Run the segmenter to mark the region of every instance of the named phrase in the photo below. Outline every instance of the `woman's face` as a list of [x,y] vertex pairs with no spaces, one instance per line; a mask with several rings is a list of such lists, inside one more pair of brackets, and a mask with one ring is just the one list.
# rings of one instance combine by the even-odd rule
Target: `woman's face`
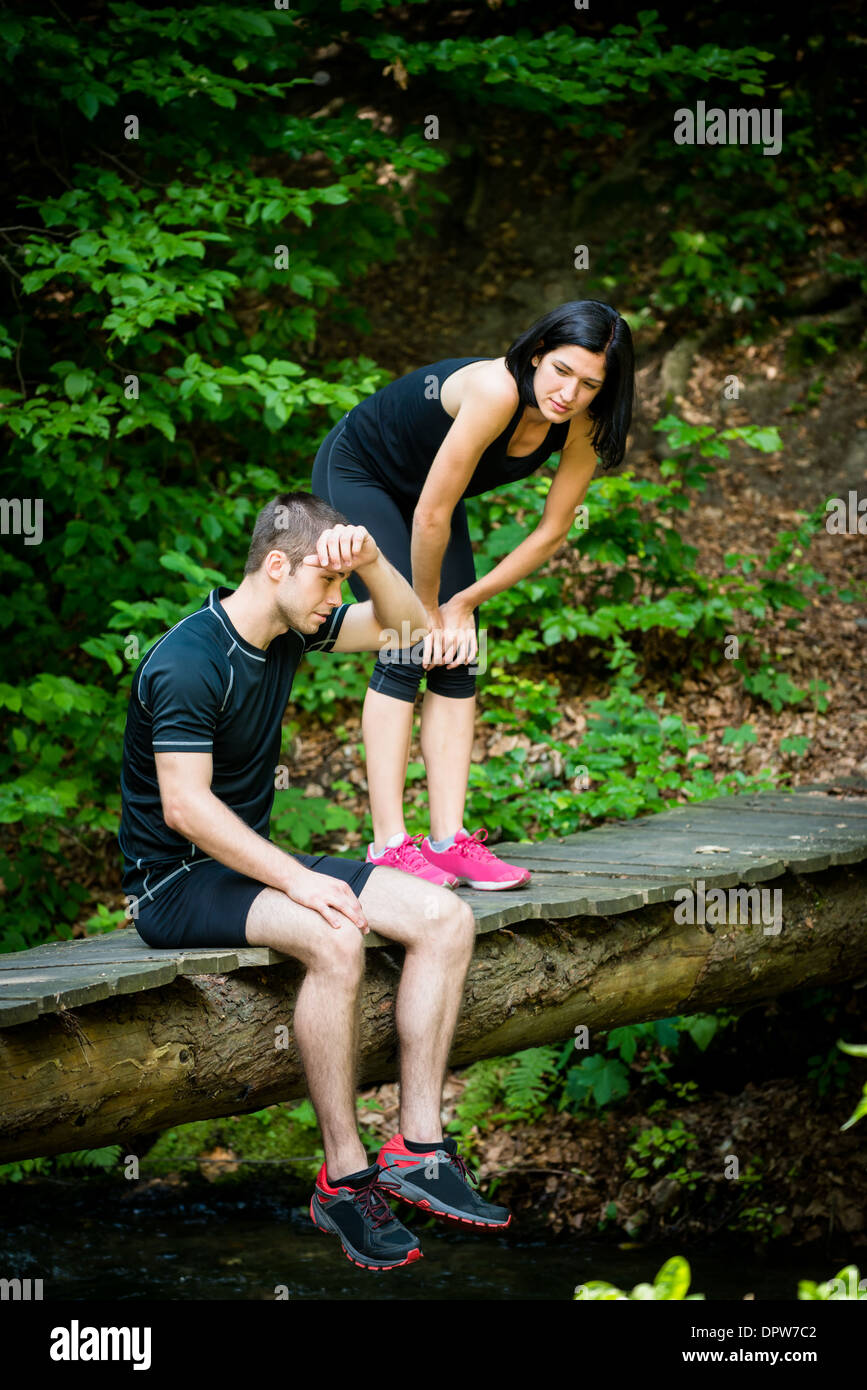
[[548,420],[566,421],[582,413],[602,388],[605,376],[605,354],[591,352],[577,345],[568,344],[534,356],[531,361],[536,368],[533,380],[534,390],[539,409]]

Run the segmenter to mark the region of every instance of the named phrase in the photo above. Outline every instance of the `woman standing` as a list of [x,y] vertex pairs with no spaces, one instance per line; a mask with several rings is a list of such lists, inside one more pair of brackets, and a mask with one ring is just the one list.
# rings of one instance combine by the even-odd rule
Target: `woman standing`
[[[452,357],[422,367],[385,386],[348,412],[329,432],[316,454],[311,491],[369,530],[389,561],[410,581],[427,609],[432,630],[423,643],[377,658],[364,703],[362,725],[374,835],[366,859],[399,868],[433,882],[498,890],[529,882],[530,873],[497,858],[485,845],[486,829],[469,834],[463,824],[475,720],[475,672],[479,604],[537,571],[564,542],[600,457],[605,471],[622,462],[635,392],[630,327],[610,305],[590,300],[565,303],[539,319],[500,358]],[[538,521],[520,545],[477,581],[463,500],[531,475],[557,450],[561,457]],[[421,745],[429,789],[430,836],[408,836],[404,826],[403,797],[410,748],[415,695],[425,670],[428,681],[422,710]],[[369,598],[362,580],[351,574],[348,583],[359,602]]]

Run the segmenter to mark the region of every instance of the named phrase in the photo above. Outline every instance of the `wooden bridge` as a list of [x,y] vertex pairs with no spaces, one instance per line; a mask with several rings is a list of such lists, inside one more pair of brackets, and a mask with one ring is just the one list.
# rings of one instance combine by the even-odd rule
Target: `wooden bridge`
[[[534,871],[529,887],[500,893],[459,890],[475,912],[478,939],[450,1061],[452,1065],[566,1039],[582,1024],[593,1032],[620,1024],[756,1003],[806,984],[828,984],[867,975],[867,797],[863,783],[844,789],[815,786],[712,800],[543,842],[498,844],[496,851]],[[154,950],[131,928],[80,940],[51,943],[0,958],[0,1161],[119,1143],[136,1152],[135,1137],[195,1119],[245,1112],[304,1094],[303,1072],[291,1035],[292,1010],[304,969],[295,961],[267,948]],[[363,997],[359,1084],[393,1079],[398,1068],[393,1016],[402,949],[370,932]]]

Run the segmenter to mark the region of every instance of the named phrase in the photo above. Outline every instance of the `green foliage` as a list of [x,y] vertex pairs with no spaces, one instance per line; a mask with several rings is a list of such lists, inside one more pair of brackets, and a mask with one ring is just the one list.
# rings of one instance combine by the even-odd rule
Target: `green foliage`
[[302,853],[308,852],[315,835],[327,834],[336,830],[357,830],[359,823],[358,816],[324,796],[307,796],[298,788],[290,787],[276,792],[271,821],[272,836],[280,845],[290,845],[292,849]]
[[606,1281],[592,1280],[577,1286],[573,1295],[573,1300],[586,1301],[703,1301],[705,1296],[701,1294],[688,1294],[691,1280],[691,1271],[689,1263],[684,1257],[674,1256],[666,1261],[655,1276],[653,1284],[639,1283],[628,1294]]
[[[853,1113],[845,1124],[841,1126],[841,1130],[848,1129],[856,1123],[867,1114],[867,1083],[865,1081],[861,1098],[857,1104]],[[837,1045],[841,1050],[851,1055],[861,1057],[867,1057],[867,1045],[848,1044],[838,1039]]]
[[831,1280],[820,1283],[810,1280],[800,1280],[798,1286],[798,1300],[809,1301],[867,1300],[867,1279],[861,1277],[859,1269],[856,1265],[846,1265]]
[[123,1149],[119,1144],[97,1149],[78,1151],[46,1157],[43,1156],[0,1164],[0,1184],[18,1182],[27,1177],[34,1176],[51,1176],[69,1169],[77,1168],[107,1170],[115,1168],[119,1161]]
[[[328,102],[312,76],[335,32],[363,91],[375,84],[433,82],[468,134],[456,157],[470,153],[493,103],[581,135],[564,149],[563,178],[577,189],[591,170],[586,150],[620,136],[659,99],[671,110],[697,83],[740,94],[763,93],[774,55],[751,43],[681,45],[652,9],[600,36],[538,18],[510,25],[510,4],[467,27],[458,11],[429,39],[423,0],[406,8],[367,0],[299,0],[291,12],[238,5],[148,9],[120,0],[95,25],[44,4],[3,11],[0,75],[17,100],[17,126],[34,157],[25,164],[3,251],[7,274],[0,306],[0,395],[7,448],[0,470],[3,494],[43,499],[45,541],[32,547],[13,535],[0,551],[4,659],[0,753],[0,951],[69,935],[86,899],[79,862],[116,835],[123,728],[132,671],[153,640],[200,604],[211,586],[237,582],[257,509],[280,489],[308,486],[314,450],[331,424],[389,377],[370,357],[342,358],[321,323],[367,325],[350,298],[353,285],[425,231],[442,194],[435,180],[454,152],[409,124],[374,120],[349,98]],[[641,697],[639,671],[676,640],[696,669],[721,661],[722,637],[750,622],[741,675],[758,697],[785,704],[797,695],[760,647],[760,629],[788,606],[797,615],[825,581],[802,557],[824,514],[778,536],[769,557],[726,556],[727,574],[706,579],[676,525],[733,439],[768,453],[781,447],[774,429],[711,430],[667,417],[659,423],[671,450],[654,482],[624,474],[591,484],[589,531],[575,538],[575,566],[535,576],[485,605],[497,661],[483,717],[502,709],[542,750],[519,747],[472,770],[468,815],[497,821],[508,836],[569,833],[595,819],[665,808],[676,785],[694,799],[716,792],[696,731]],[[781,179],[759,155],[753,172],[762,197],[725,203],[725,230],[755,270],[748,294],[766,295],[808,218],[804,201],[765,229],[762,199],[783,197]],[[737,297],[740,271],[721,262],[720,226],[682,226],[660,289],[699,309],[709,293]],[[548,487],[538,478],[470,502],[480,571],[496,563],[526,531]],[[528,661],[554,664],[565,645],[572,661],[604,663],[611,691],[593,707],[583,743],[557,737],[558,681],[527,672]],[[292,695],[299,709],[329,723],[362,698],[371,658],[312,655]],[[842,158],[826,169],[810,152],[808,103],[798,94],[797,180],[808,176],[812,198],[853,198],[859,189],[854,136],[844,121]],[[291,789],[278,793],[277,828],[284,843],[303,851],[320,835],[356,828],[348,811]],[[681,162],[674,203],[694,217],[695,164],[668,140],[664,158]],[[717,149],[713,168],[730,183],[743,167],[733,150]],[[89,929],[110,930],[120,912],[105,905],[90,917]],[[831,261],[828,272],[858,278],[860,262]],[[722,790],[761,785],[737,774]]]
[[685,1099],[693,1099],[689,1086],[671,1086],[667,1074],[673,1064],[668,1054],[679,1051],[684,1036],[688,1036],[699,1050],[704,1052],[717,1032],[736,1021],[737,1015],[723,1008],[714,1014],[683,1016],[618,1027],[601,1034],[600,1046],[589,1057],[579,1054],[575,1037],[559,1045],[531,1048],[508,1057],[484,1059],[465,1069],[466,1085],[457,1104],[450,1128],[470,1150],[478,1143],[479,1135],[498,1125],[510,1126],[538,1118],[547,1108],[580,1114],[612,1104],[631,1092],[633,1079],[641,1085],[656,1085]]
[[682,1163],[673,1168],[670,1164],[680,1158],[688,1158],[689,1151],[697,1147],[698,1141],[678,1117],[666,1128],[656,1124],[641,1130],[630,1147],[631,1152],[625,1159],[625,1169],[630,1178],[637,1181],[651,1175],[671,1177],[692,1191],[699,1179],[707,1175],[700,1170],[689,1169]]
[[[653,1284],[639,1283],[627,1294],[612,1284],[601,1280],[591,1280],[575,1287],[573,1301],[617,1301],[704,1300],[704,1294],[687,1294],[691,1281],[691,1269],[685,1257],[675,1256],[666,1261],[656,1275]],[[798,1300],[830,1301],[867,1299],[867,1281],[861,1279],[858,1266],[844,1266],[831,1280],[819,1284],[810,1280],[798,1281]]]
[[814,1054],[807,1059],[807,1074],[809,1079],[815,1086],[819,1096],[823,1098],[834,1092],[838,1092],[846,1088],[851,1070],[851,1064],[838,1055],[837,1045],[829,1048],[826,1054]]

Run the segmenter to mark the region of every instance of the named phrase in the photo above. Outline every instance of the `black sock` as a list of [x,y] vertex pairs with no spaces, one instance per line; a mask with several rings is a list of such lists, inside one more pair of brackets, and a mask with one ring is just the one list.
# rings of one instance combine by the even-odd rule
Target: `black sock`
[[340,1186],[347,1186],[357,1189],[369,1181],[375,1174],[377,1170],[377,1164],[373,1163],[369,1168],[340,1178],[332,1179],[325,1169],[328,1184],[333,1188]]
[[410,1152],[417,1153],[423,1153],[434,1150],[444,1148],[444,1139],[430,1142],[422,1143],[404,1140],[405,1146]]

